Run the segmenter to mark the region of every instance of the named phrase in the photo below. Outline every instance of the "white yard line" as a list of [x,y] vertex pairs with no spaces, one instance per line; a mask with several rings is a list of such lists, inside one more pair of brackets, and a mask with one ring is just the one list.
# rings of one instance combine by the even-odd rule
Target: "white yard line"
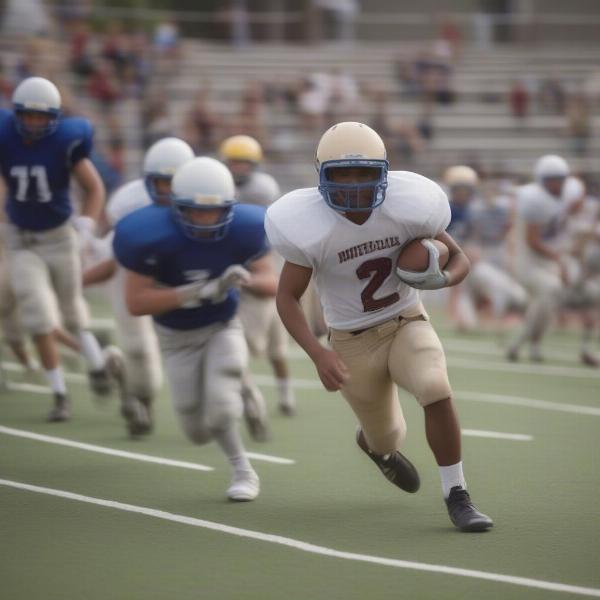
[[533,436],[526,434],[518,434],[506,433],[491,431],[467,429],[462,429],[461,432],[463,436],[472,437],[476,437],[497,439],[517,441],[533,441]]
[[106,447],[89,444],[58,437],[45,435],[27,431],[6,427],[0,425],[0,434],[4,434],[33,440],[48,443],[65,446],[82,450],[124,458],[145,462],[200,471],[214,471],[213,467],[200,464],[183,461],[175,460],[149,455],[124,451]]
[[260,453],[250,452],[246,452],[246,456],[251,459],[261,461],[268,462],[276,464],[290,465],[295,464],[295,460],[274,456]]
[[[452,352],[489,356],[494,357],[503,360],[506,349],[498,345],[477,341],[471,341],[447,339],[442,341],[444,348]],[[548,359],[557,360],[562,360],[577,363],[579,354],[579,348],[574,348],[572,352],[567,352],[553,349],[549,351],[544,350],[544,354]],[[523,356],[527,356],[526,351]]]
[[8,480],[0,479],[0,485],[12,488],[61,498],[147,516],[163,520],[220,532],[244,538],[275,544],[308,553],[335,558],[417,571],[437,573],[514,585],[527,588],[541,589],[556,592],[560,592],[592,597],[600,597],[600,589],[524,577],[425,563],[341,551],[290,538],[237,527],[155,509],[87,496],[66,491]]
[[506,395],[464,391],[457,391],[453,394],[457,399],[470,401],[508,405],[539,409],[544,410],[596,416],[600,416],[600,407],[589,406],[547,401],[524,397]]
[[513,374],[529,374],[549,376],[570,377],[588,379],[600,379],[600,371],[596,370],[565,366],[547,365],[518,364],[505,362],[487,362],[477,361],[449,356],[447,364],[451,367],[469,370],[497,371]]
[[[524,397],[466,391],[455,391],[454,395],[457,399],[526,407],[544,410],[600,416],[600,407],[596,407],[548,401]],[[49,394],[50,390],[43,386],[33,384],[8,382],[7,386],[9,390],[22,391],[36,393]],[[320,381],[308,379],[292,379],[292,383],[295,388],[301,389],[324,390]],[[272,387],[276,385],[271,375],[253,374],[253,378],[258,384]],[[9,365],[10,370],[23,370],[16,364],[14,369],[12,363],[4,363]],[[78,374],[68,373],[69,377],[84,377]]]

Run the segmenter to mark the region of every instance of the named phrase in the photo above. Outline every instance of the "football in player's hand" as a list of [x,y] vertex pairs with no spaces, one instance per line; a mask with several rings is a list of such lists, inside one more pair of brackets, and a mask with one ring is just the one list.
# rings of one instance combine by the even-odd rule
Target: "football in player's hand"
[[[400,269],[415,272],[422,272],[427,269],[429,262],[429,253],[427,247],[421,243],[421,239],[415,239],[408,243],[401,249],[397,262],[397,267]],[[440,241],[433,239],[429,241],[432,241],[439,251],[439,265],[440,269],[444,269],[449,259],[449,251],[447,246]]]

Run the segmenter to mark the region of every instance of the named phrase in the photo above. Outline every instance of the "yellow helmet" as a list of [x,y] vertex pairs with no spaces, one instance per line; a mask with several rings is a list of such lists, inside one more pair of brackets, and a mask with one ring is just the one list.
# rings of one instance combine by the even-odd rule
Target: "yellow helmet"
[[454,166],[447,169],[444,175],[444,182],[448,187],[461,186],[471,187],[475,188],[479,182],[479,178],[476,172],[470,167],[462,165]]
[[235,135],[224,140],[221,145],[219,150],[222,160],[227,161],[239,160],[240,161],[246,161],[257,164],[262,162],[263,154],[261,146],[257,140],[252,137],[245,135]]

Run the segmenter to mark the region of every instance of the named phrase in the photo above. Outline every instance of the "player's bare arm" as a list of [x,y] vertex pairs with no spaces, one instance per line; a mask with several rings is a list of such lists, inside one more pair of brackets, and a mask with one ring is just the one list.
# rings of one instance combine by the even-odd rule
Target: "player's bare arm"
[[251,275],[250,282],[243,287],[255,295],[263,297],[276,297],[278,280],[274,265],[272,253],[269,253],[253,261],[248,265],[248,269]]
[[329,391],[339,390],[348,377],[347,368],[335,352],[323,346],[313,334],[307,322],[300,304],[300,299],[304,293],[310,281],[312,274],[312,269],[292,263],[286,261],[281,274],[277,294],[277,308],[284,325],[290,334],[309,356],[314,363],[324,387]]
[[116,272],[118,266],[115,259],[108,259],[97,264],[84,272],[82,281],[84,287],[99,284],[110,280]]
[[125,283],[125,293],[126,303],[129,311],[133,316],[152,315],[158,315],[181,307],[183,301],[175,288],[158,288],[153,278],[128,270],[127,269]]
[[442,232],[435,239],[441,241],[448,247],[449,253],[449,260],[444,270],[447,276],[447,287],[455,286],[464,280],[470,271],[470,261],[464,252],[448,232]]
[[81,216],[88,217],[97,222],[103,209],[105,200],[105,192],[103,183],[96,169],[90,160],[86,158],[78,161],[72,169],[72,173],[77,182],[82,188],[84,192],[82,202],[82,207]]

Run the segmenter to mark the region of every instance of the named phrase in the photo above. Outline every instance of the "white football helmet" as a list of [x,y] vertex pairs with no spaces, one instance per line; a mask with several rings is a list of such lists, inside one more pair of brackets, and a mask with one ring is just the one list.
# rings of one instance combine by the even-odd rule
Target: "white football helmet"
[[[27,138],[38,139],[53,133],[58,126],[61,106],[61,96],[56,86],[49,80],[39,77],[30,77],[21,82],[14,91],[12,100],[18,131]],[[42,127],[25,127],[21,117],[23,112],[31,112],[42,113],[50,116],[50,121]]]
[[[389,167],[385,146],[380,136],[372,129],[364,124],[356,122],[342,122],[333,126],[324,133],[319,142],[315,156],[315,165],[319,175],[319,190],[325,201],[330,207],[340,212],[355,211],[370,211],[384,202],[387,185],[387,175]],[[372,168],[375,174],[373,180],[359,183],[340,183],[332,181],[328,175],[329,168],[360,167]],[[372,203],[366,207],[360,205],[359,198],[361,190],[372,190]]]
[[[233,218],[233,207],[236,203],[234,199],[235,193],[235,185],[229,169],[222,163],[210,157],[197,157],[183,164],[176,172],[172,180],[172,192],[171,199],[176,215],[186,234],[196,240],[203,241],[217,241],[223,239]],[[210,223],[200,223],[195,220],[193,215],[194,211],[215,211],[217,208],[220,212],[218,220]]]
[[170,196],[161,194],[157,192],[154,182],[155,179],[165,179],[170,181],[178,168],[186,162],[194,158],[194,153],[191,147],[184,141],[175,137],[168,137],[155,142],[147,151],[144,158],[143,171],[144,179],[147,191],[153,201],[159,203],[168,203],[170,200]]
[[447,169],[444,175],[444,183],[449,187],[461,186],[473,188],[477,187],[479,182],[479,178],[475,170],[470,167],[462,165],[457,165]]
[[534,169],[534,176],[537,182],[541,183],[544,179],[553,178],[565,178],[569,176],[570,170],[568,163],[561,157],[557,155],[543,155],[536,163]]

